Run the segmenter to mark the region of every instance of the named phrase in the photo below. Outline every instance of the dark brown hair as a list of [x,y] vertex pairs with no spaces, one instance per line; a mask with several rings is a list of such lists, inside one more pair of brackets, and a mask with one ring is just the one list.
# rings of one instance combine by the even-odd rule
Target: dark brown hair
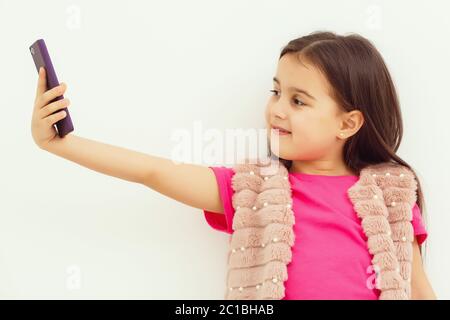
[[[282,50],[279,59],[289,53],[300,55],[324,74],[331,86],[333,98],[345,111],[360,110],[364,117],[364,123],[358,132],[347,140],[344,146],[344,160],[347,166],[359,175],[360,171],[368,165],[386,162],[392,162],[408,167],[414,174],[417,181],[417,204],[423,216],[425,211],[423,194],[417,175],[408,163],[399,157],[396,153],[400,145],[403,133],[402,117],[398,98],[394,84],[384,61],[381,55],[370,41],[355,33],[343,36],[330,32],[314,32],[308,35],[290,41]],[[281,162],[289,169],[293,161],[279,158]]]

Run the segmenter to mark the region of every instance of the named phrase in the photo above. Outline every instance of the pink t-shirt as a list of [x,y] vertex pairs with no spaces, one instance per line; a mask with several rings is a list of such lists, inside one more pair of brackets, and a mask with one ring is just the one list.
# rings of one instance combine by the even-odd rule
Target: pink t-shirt
[[[374,272],[371,266],[372,255],[368,252],[367,243],[367,238],[364,233],[359,219],[347,194],[347,190],[358,181],[359,176],[332,176],[298,173],[289,173],[289,180],[291,184],[293,203],[293,209],[296,222],[294,226],[295,242],[292,248],[292,261],[287,265],[288,277],[285,283],[285,300],[320,299],[326,300],[337,299],[351,299],[355,300],[378,299],[380,291],[374,287]],[[232,204],[233,190],[231,186],[231,179],[234,174],[233,168],[221,167],[210,167],[214,172],[217,180],[224,209],[224,214],[211,212],[204,210],[204,216],[209,225],[215,229],[231,234],[234,211]],[[412,225],[419,244],[423,243],[428,236],[422,220],[419,208],[416,203],[413,209],[413,216]]]

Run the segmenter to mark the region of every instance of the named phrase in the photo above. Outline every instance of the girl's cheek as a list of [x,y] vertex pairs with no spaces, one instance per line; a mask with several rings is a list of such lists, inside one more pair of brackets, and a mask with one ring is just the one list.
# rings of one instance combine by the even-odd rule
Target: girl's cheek
[[306,126],[306,124],[298,128],[298,130],[294,131],[292,136],[295,146],[302,150],[307,151],[315,152],[329,146],[327,142],[329,139],[326,137],[328,136],[327,132],[323,132],[320,128],[312,125]]
[[270,123],[270,119],[271,109],[270,103],[269,102],[266,106],[265,111],[265,118],[267,123]]

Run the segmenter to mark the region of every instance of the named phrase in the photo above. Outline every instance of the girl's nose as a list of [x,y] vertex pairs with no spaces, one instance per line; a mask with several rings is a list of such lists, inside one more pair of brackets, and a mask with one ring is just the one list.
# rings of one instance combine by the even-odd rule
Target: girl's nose
[[287,115],[287,113],[285,110],[284,104],[281,100],[273,105],[272,112],[273,116],[278,118],[281,119],[286,119]]

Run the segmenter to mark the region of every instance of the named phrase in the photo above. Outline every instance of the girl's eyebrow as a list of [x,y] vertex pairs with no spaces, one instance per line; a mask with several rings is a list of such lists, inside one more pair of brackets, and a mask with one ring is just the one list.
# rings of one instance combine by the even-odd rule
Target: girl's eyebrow
[[[290,89],[294,91],[302,93],[306,95],[311,98],[311,99],[316,100],[315,97],[314,97],[305,90],[298,88],[294,87],[290,87],[287,89]],[[275,77],[273,77],[273,81],[277,83],[279,85],[280,85],[280,81]]]

